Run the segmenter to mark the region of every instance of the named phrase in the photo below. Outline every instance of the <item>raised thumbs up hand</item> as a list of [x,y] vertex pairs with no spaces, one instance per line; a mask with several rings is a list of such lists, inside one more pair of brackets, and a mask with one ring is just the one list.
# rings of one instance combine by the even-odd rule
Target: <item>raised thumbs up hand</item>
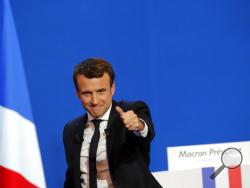
[[143,130],[145,125],[144,124],[138,117],[137,114],[135,114],[133,110],[131,110],[124,112],[122,108],[118,106],[115,107],[115,108],[118,113],[119,113],[120,117],[123,121],[123,122],[128,130],[135,131],[141,131]]

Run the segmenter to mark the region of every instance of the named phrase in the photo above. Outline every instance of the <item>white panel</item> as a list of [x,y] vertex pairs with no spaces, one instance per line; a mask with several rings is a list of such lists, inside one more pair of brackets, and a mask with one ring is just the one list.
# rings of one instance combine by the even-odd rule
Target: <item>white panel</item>
[[250,163],[250,141],[246,141],[242,142],[238,142],[224,143],[217,144],[195,145],[185,146],[169,147],[167,148],[168,162],[169,171],[177,170],[192,169],[196,168],[213,167],[217,167],[221,166],[221,156],[224,150],[230,147],[232,147],[236,148],[241,151],[241,152],[243,156],[243,160],[242,164],[245,165],[249,165]]
[[166,171],[162,171],[158,172],[154,172],[152,173],[157,180],[161,185],[163,187],[167,187],[167,182],[168,184],[167,180],[168,172]]
[[247,166],[242,166],[241,168],[242,182],[242,188],[250,188],[250,167],[249,165]]
[[192,169],[194,170],[177,171],[173,171],[169,172],[167,171],[157,172],[152,173],[163,187],[164,188],[202,188],[202,176],[201,169]]

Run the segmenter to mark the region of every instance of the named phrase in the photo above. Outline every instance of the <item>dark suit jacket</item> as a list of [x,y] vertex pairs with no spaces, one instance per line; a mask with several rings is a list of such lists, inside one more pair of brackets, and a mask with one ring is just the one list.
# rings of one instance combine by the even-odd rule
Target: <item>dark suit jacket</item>
[[[150,143],[154,136],[154,130],[148,107],[144,102],[138,102],[130,103],[122,101],[120,102],[113,101],[110,115],[106,131],[107,137],[107,153],[111,178],[115,188],[159,188],[161,187],[150,172],[149,167],[150,159],[149,155],[150,151]],[[80,152],[83,139],[84,126],[86,125],[87,115],[78,118],[66,124],[63,135],[66,158],[68,167],[66,172],[66,176],[64,184],[64,188],[80,188]],[[124,111],[133,110],[139,117],[145,121],[149,129],[147,138],[136,136],[133,131],[128,131],[122,121],[115,108],[118,104]]]

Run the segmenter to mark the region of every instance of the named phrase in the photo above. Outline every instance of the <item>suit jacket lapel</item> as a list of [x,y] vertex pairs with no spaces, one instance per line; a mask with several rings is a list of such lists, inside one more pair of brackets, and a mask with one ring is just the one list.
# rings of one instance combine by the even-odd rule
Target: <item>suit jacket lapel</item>
[[[81,148],[83,140],[84,128],[86,124],[87,119],[87,115],[84,115],[78,122],[78,124],[75,129],[73,136],[73,143],[74,143],[73,147],[75,148],[72,150],[76,152],[74,152],[73,163],[74,169],[76,170],[75,172],[77,176],[80,180],[80,156]],[[79,182],[80,184],[80,181]]]

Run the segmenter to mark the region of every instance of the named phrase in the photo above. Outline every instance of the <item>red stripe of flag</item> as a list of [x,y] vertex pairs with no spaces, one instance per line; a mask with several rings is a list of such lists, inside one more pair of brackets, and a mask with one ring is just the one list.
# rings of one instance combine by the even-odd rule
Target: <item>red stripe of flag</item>
[[228,170],[229,176],[229,188],[242,188],[241,172],[241,168],[239,167],[238,167],[234,169],[230,169]]
[[37,188],[37,186],[36,186],[31,183],[21,175],[18,173],[9,169],[5,168],[1,166],[0,167],[0,187],[3,188]]

